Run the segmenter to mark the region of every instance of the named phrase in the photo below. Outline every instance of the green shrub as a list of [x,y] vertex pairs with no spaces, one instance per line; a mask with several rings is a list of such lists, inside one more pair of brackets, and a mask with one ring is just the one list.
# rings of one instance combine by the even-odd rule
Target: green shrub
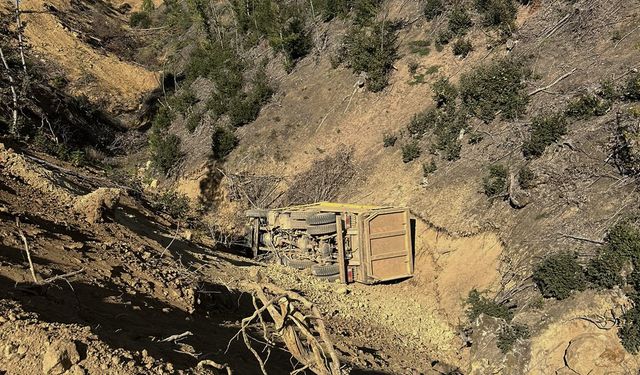
[[454,55],[464,58],[473,50],[472,44],[471,43],[468,39],[460,38],[453,44],[452,49]]
[[432,158],[431,162],[427,163],[423,163],[422,168],[423,166],[423,176],[426,177],[431,174],[435,172],[437,170],[437,166],[434,160]]
[[143,0],[141,8],[142,12],[149,14],[154,10],[155,10],[155,6],[152,0]]
[[316,8],[321,15],[324,22],[329,21],[337,17],[342,17],[348,14],[350,8],[351,0],[321,0],[314,3]]
[[408,69],[409,73],[413,75],[416,74],[417,70],[420,66],[418,62],[414,60],[410,60],[408,63]]
[[398,137],[396,134],[390,133],[385,133],[383,136],[383,147],[387,148],[388,147],[393,147],[397,141]]
[[483,25],[497,27],[509,36],[515,28],[515,21],[517,13],[517,7],[513,0],[476,0],[476,7],[483,17]]
[[618,332],[623,347],[629,352],[635,355],[640,349],[640,306],[636,306],[623,314],[622,319],[623,323],[622,326]]
[[530,134],[529,139],[525,140],[522,147],[523,154],[525,157],[532,158],[541,156],[546,148],[548,146],[558,141],[567,131],[567,124],[565,115],[561,113],[541,115],[533,118],[530,128]]
[[345,45],[346,59],[354,72],[358,73],[363,71],[368,74],[367,87],[370,91],[375,92],[381,91],[388,83],[388,76],[397,57],[397,38],[395,29],[396,25],[389,22],[378,22],[369,28],[353,27],[345,37],[344,43]]
[[525,90],[524,80],[530,75],[530,71],[522,61],[508,58],[503,58],[480,66],[468,73],[462,75],[460,81],[460,90],[462,101],[472,114],[486,122],[491,122],[499,112],[503,118],[510,119],[516,118],[524,112],[528,103],[529,97]]
[[610,102],[603,100],[592,94],[585,93],[578,96],[571,101],[567,107],[566,114],[569,116],[581,119],[587,119],[594,116],[601,116],[605,114],[609,111],[611,104]]
[[619,98],[620,96],[618,89],[613,81],[608,79],[604,80],[600,83],[599,91],[598,89],[598,95],[605,100],[609,101],[613,101]]
[[449,15],[448,22],[448,29],[455,35],[460,36],[466,34],[467,30],[473,25],[472,20],[465,7],[461,6],[455,6],[451,11]]
[[133,12],[130,17],[129,22],[130,26],[136,28],[149,28],[151,25],[151,19],[148,13],[144,12]]
[[404,163],[408,163],[419,157],[421,153],[421,150],[419,145],[417,141],[414,140],[409,142],[402,146],[402,160]]
[[450,162],[459,158],[462,146],[459,140],[461,130],[467,127],[467,116],[465,111],[459,110],[452,106],[443,111],[438,109],[439,115],[436,119],[434,133],[435,137],[435,141],[433,145],[434,149],[441,152],[443,157]]
[[508,172],[508,168],[500,164],[489,166],[488,175],[484,177],[483,182],[484,193],[489,197],[494,197],[506,193],[507,185]]
[[533,280],[536,284],[545,298],[551,297],[561,300],[570,296],[571,292],[576,290],[581,291],[586,288],[586,280],[584,271],[577,261],[575,254],[566,252],[547,257],[540,265],[535,268],[533,275]]
[[458,96],[458,90],[454,85],[450,83],[449,79],[445,77],[440,77],[432,86],[433,98],[438,108],[449,105],[455,105],[455,101]]
[[442,0],[427,0],[424,5],[423,12],[427,20],[432,20],[438,16],[443,13],[444,5]]
[[628,221],[622,221],[610,229],[605,239],[606,242],[611,251],[626,259],[631,259],[637,263],[640,258],[640,232],[635,225]]
[[171,111],[168,106],[161,106],[158,110],[156,114],[152,123],[152,128],[163,130],[168,128],[171,124],[174,118],[174,114]]
[[640,73],[635,73],[630,75],[628,79],[624,88],[624,97],[628,100],[636,101],[640,100]]
[[180,138],[173,134],[168,133],[164,130],[155,128],[157,129],[152,129],[149,139],[149,143],[152,163],[155,168],[165,175],[172,169],[182,156],[180,145]]
[[586,276],[588,281],[596,287],[600,289],[610,289],[617,285],[623,285],[623,280],[621,276],[621,271],[624,264],[624,258],[620,256],[610,249],[605,249],[595,258],[590,260],[585,271]]
[[181,93],[173,95],[168,100],[169,107],[176,113],[181,113],[183,114],[194,105],[199,101],[190,89],[184,89]]
[[175,219],[182,220],[186,218],[190,210],[188,197],[174,191],[165,191],[158,199],[152,203],[152,207],[156,210],[165,212]]
[[410,41],[409,44],[410,51],[415,54],[417,54],[421,56],[426,56],[429,54],[430,50],[430,46],[431,42],[428,40],[416,40],[414,41]]
[[303,19],[297,17],[291,17],[286,23],[279,33],[272,35],[270,42],[273,48],[284,52],[288,62],[287,66],[292,67],[295,62],[309,53],[313,46],[310,32],[306,30]]
[[354,22],[358,25],[366,25],[370,24],[372,19],[374,19],[378,12],[381,4],[382,4],[382,0],[353,0],[352,5],[354,16]]
[[214,158],[218,160],[222,160],[235,149],[239,142],[233,131],[227,128],[222,127],[218,127],[213,131],[212,138],[212,153]]
[[200,123],[202,119],[202,115],[200,113],[194,112],[187,117],[185,124],[185,126],[189,133],[193,133],[196,130]]
[[454,36],[454,35],[451,31],[447,29],[448,30],[443,30],[439,32],[436,36],[435,45],[436,48],[439,52],[442,51],[444,45],[447,45]]
[[478,144],[479,143],[484,139],[483,135],[477,132],[470,132],[469,135],[468,143],[472,145]]
[[508,353],[519,340],[526,339],[530,337],[528,326],[520,324],[511,324],[502,326],[498,334],[497,346],[504,354]]
[[415,113],[407,127],[409,134],[413,137],[419,139],[423,136],[433,127],[437,120],[438,113],[435,109],[430,109],[416,114]]
[[524,166],[519,170],[518,175],[518,182],[521,188],[525,189],[529,189],[533,187],[535,178],[536,177],[534,173],[528,166]]
[[469,293],[466,302],[468,306],[466,312],[469,320],[473,321],[483,314],[493,317],[503,319],[508,322],[512,320],[514,313],[511,309],[504,305],[500,304],[481,295],[476,289],[472,289]]

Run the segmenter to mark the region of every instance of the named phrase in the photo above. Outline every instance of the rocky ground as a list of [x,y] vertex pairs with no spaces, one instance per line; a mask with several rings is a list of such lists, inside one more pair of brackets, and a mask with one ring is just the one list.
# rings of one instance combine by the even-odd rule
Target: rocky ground
[[[40,373],[55,374],[106,373],[134,374],[149,373],[215,373],[219,370],[197,366],[204,358],[227,364],[238,373],[257,373],[259,369],[242,342],[230,339],[237,333],[241,319],[253,312],[246,282],[268,282],[298,291],[318,304],[345,365],[354,368],[354,373],[441,373],[455,368],[438,362],[450,363],[461,362],[455,348],[447,345],[457,333],[432,315],[438,313],[410,296],[415,290],[407,283],[374,287],[323,283],[309,275],[280,266],[265,267],[239,255],[225,251],[183,229],[169,217],[150,209],[147,201],[126,188],[117,186],[96,171],[75,168],[27,151],[21,152],[2,146],[0,152],[2,175],[0,182],[0,299],[0,341],[2,348],[0,371],[9,374]],[[268,367],[272,373],[289,373],[295,366],[286,350],[271,352]],[[26,241],[35,272],[32,276],[25,248]],[[171,336],[185,334],[183,338],[166,340]]]

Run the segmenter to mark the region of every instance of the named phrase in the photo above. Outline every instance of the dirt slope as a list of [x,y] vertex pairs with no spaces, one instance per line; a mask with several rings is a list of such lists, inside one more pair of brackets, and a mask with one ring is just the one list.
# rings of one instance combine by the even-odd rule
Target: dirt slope
[[[125,61],[113,53],[89,43],[94,42],[103,43],[100,39],[92,40],[90,34],[74,28],[60,17],[78,17],[86,28],[99,35],[98,30],[114,26],[111,22],[108,27],[100,23],[111,18],[122,24],[125,16],[115,11],[110,3],[96,2],[88,7],[64,0],[56,1],[26,0],[20,2],[23,11],[24,33],[25,41],[35,57],[52,66],[52,70],[57,70],[59,76],[69,82],[65,90],[75,96],[86,96],[92,104],[99,106],[114,114],[136,111],[143,97],[158,86],[158,74],[139,65]],[[3,3],[0,9],[9,12],[13,11],[9,3]],[[124,34],[119,38],[128,38]]]
[[[148,204],[94,171],[74,168],[36,154],[17,152],[2,145],[0,149],[0,231],[1,235],[0,274],[0,306],[3,312],[0,327],[4,356],[0,356],[0,370],[8,374],[39,373],[48,360],[48,356],[73,356],[66,369],[88,373],[100,373],[105,369],[120,374],[163,373],[205,373],[211,371],[196,367],[199,360],[207,358],[228,364],[240,374],[260,373],[242,341],[232,340],[228,351],[227,344],[239,329],[239,321],[252,313],[253,309],[246,285],[249,274],[302,292],[316,303],[327,318],[327,323],[345,364],[355,368],[354,374],[373,370],[389,373],[436,373],[430,360],[415,362],[415,356],[435,359],[454,365],[462,361],[452,341],[456,335],[426,298],[409,299],[414,287],[406,283],[377,287],[354,285],[348,287],[321,282],[311,276],[282,267],[265,267],[238,256],[189,240],[170,218],[149,210]],[[272,352],[268,365],[270,373],[288,373],[291,369],[290,356],[283,351]],[[25,235],[40,286],[33,284],[20,233]],[[193,333],[182,340],[162,342],[164,338],[186,332]]]
[[[563,2],[543,2],[520,8],[518,15],[519,30],[514,37],[515,47],[510,52],[503,43],[484,49],[491,42],[482,31],[475,29],[469,35],[476,49],[464,60],[453,58],[450,48],[420,56],[409,52],[407,41],[433,37],[432,25],[421,19],[418,5],[392,1],[387,4],[390,16],[417,21],[400,32],[402,58],[396,62],[390,86],[381,93],[370,93],[355,87],[358,77],[346,68],[332,69],[328,56],[308,58],[299,63],[293,72],[279,81],[279,93],[270,105],[263,109],[257,121],[238,130],[242,141],[223,166],[228,172],[278,176],[284,178],[283,189],[299,174],[326,156],[345,149],[352,149],[358,177],[344,183],[336,200],[356,203],[406,205],[418,216],[417,257],[417,277],[407,283],[409,292],[438,312],[432,318],[454,330],[464,318],[463,300],[472,288],[494,292],[525,286],[524,300],[534,297],[526,293],[529,270],[546,254],[559,249],[593,251],[593,244],[566,238],[566,233],[600,240],[612,224],[636,209],[639,199],[634,181],[621,177],[613,166],[604,162],[610,154],[609,146],[616,112],[626,112],[630,105],[617,103],[605,116],[571,122],[568,135],[560,142],[548,148],[541,158],[527,163],[520,150],[530,117],[539,113],[561,108],[578,93],[594,89],[604,78],[619,82],[637,66],[639,34],[633,30],[638,21],[637,2],[578,1],[570,5]],[[455,83],[462,73],[494,58],[510,54],[527,55],[536,77],[528,82],[528,92],[547,85],[569,72],[573,72],[550,89],[533,94],[527,115],[512,122],[473,123],[472,129],[483,135],[483,140],[476,144],[468,144],[468,135],[464,135],[461,159],[449,163],[423,150],[422,157],[409,164],[402,163],[400,145],[386,149],[382,145],[383,133],[404,132],[413,114],[433,105],[430,84],[441,76],[450,77]],[[526,163],[537,175],[535,186],[529,193],[530,204],[519,210],[502,201],[489,201],[482,192],[482,182],[487,166],[498,162],[508,165],[513,174]],[[553,337],[553,344],[564,348],[573,338],[592,331],[588,324],[566,329],[566,336],[552,335],[551,331],[564,327],[561,317],[553,317],[559,320],[555,328],[541,327],[540,338],[533,337],[534,346]],[[414,84],[407,67],[410,60],[416,60],[424,69],[438,65],[437,73],[425,76],[425,84]],[[557,358],[542,367],[531,366],[531,373],[552,373],[565,365]],[[424,179],[422,173],[422,163],[435,159],[439,169]],[[343,29],[329,30],[329,45],[338,41]],[[469,363],[482,360],[484,354],[476,352]],[[616,32],[627,37],[611,41]],[[474,366],[473,373],[485,373]],[[514,374],[525,369],[513,367]]]

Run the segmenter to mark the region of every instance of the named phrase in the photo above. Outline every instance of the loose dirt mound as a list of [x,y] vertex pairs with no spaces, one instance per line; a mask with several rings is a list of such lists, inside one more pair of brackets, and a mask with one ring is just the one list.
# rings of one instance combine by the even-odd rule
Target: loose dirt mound
[[104,215],[112,212],[115,207],[118,203],[123,193],[121,189],[105,188],[100,188],[89,194],[77,198],[74,207],[76,211],[84,215],[89,223],[95,223],[103,221]]
[[16,153],[13,150],[5,148],[4,144],[0,143],[0,168],[6,173],[12,177],[20,179],[35,189],[49,196],[64,205],[73,201],[73,196],[68,190],[62,187],[67,183],[60,176],[56,176],[54,172],[26,160],[24,156]]

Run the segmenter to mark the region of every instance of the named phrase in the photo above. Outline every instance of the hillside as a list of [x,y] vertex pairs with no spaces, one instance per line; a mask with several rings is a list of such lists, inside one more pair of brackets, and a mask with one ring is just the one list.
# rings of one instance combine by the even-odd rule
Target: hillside
[[[19,348],[71,337],[99,353],[81,355],[84,372],[97,373],[114,358],[114,373],[215,371],[196,366],[206,355],[240,373],[261,373],[257,363],[244,360],[251,352],[238,340],[229,352],[224,348],[253,308],[229,303],[250,292],[247,274],[299,292],[319,305],[342,361],[356,373],[569,374],[635,373],[640,369],[637,294],[640,289],[640,243],[637,140],[640,122],[640,2],[543,0],[413,1],[400,0],[286,1],[46,2],[32,0],[21,2],[23,30],[16,30],[11,7],[4,4],[1,46],[6,57],[1,89],[2,159],[2,308],[18,317],[0,325],[6,356],[0,363],[0,373],[40,372],[41,358],[30,350],[24,358]],[[416,220],[416,276],[403,282],[373,286],[325,284],[284,267],[259,265],[230,250],[244,230],[244,210],[313,202],[323,200],[409,207]],[[31,282],[15,220],[20,217],[41,279],[83,269],[65,284],[34,293],[14,286]],[[99,188],[119,188],[117,208],[101,222],[89,222],[72,202]],[[274,349],[268,373],[291,372],[288,354]],[[221,295],[201,312],[194,308],[195,293],[203,289]],[[189,330],[196,335],[182,342],[158,344],[158,339]],[[18,89],[19,121],[14,127],[12,89]],[[26,74],[20,60],[19,34],[25,38]],[[20,341],[14,331],[36,332],[30,342]]]

